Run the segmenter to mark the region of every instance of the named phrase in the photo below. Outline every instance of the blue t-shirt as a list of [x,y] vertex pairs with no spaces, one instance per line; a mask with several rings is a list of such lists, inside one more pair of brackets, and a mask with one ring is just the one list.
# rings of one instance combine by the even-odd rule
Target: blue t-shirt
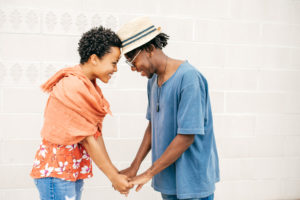
[[[215,192],[215,183],[219,181],[219,164],[213,128],[213,124],[211,108],[207,82],[200,72],[186,61],[179,66],[175,73],[160,87],[158,87],[156,73],[148,82],[147,90],[148,92],[148,105],[146,118],[151,121],[152,127],[152,162],[155,162],[165,151],[177,134],[195,134],[194,142],[181,156],[177,161],[153,177],[152,183],[152,187],[156,190],[164,194],[175,195],[180,199],[193,198],[201,198],[206,197]],[[159,112],[157,112],[157,106],[159,103]]]

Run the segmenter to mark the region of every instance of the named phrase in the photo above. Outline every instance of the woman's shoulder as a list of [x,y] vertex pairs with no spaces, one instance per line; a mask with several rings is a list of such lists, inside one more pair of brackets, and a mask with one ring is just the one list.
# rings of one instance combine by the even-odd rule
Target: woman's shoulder
[[85,84],[83,80],[74,75],[68,75],[60,80],[53,88],[53,92],[57,91],[58,90],[62,90],[66,92],[77,92],[82,89],[85,88]]

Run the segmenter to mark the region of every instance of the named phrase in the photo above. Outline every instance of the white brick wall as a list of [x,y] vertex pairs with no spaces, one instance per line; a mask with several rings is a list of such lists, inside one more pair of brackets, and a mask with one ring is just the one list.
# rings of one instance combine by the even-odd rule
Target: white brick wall
[[[47,96],[39,90],[39,85],[58,69],[78,62],[77,45],[81,33],[93,26],[100,24],[110,27],[115,30],[123,23],[137,16],[148,15],[170,35],[171,39],[166,49],[169,56],[182,59],[187,59],[201,71],[208,79],[214,116],[215,130],[221,165],[221,182],[217,184],[216,200],[291,200],[300,199],[300,45],[300,0],[164,0],[140,1],[136,0],[118,1],[78,0],[51,0],[46,1],[32,0],[0,0],[0,184],[0,200],[38,199],[37,191],[29,175],[35,151],[40,140],[39,133],[42,123],[42,115]],[[115,116],[106,118],[104,124],[104,134],[109,153],[114,163],[120,168],[127,167],[135,155],[147,123],[145,119],[146,101],[146,80],[131,72],[122,59],[119,65],[119,72],[108,85],[100,84],[112,107]],[[94,179],[86,181],[83,199],[126,199],[111,189],[109,181],[96,167]],[[160,194],[153,191],[148,184],[140,193],[130,193],[129,199],[160,199]],[[151,164],[149,155],[141,169],[145,169]]]

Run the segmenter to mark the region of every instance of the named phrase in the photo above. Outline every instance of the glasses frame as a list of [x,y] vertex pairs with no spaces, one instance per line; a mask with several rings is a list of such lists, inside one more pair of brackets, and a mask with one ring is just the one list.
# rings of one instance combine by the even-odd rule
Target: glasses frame
[[139,51],[134,57],[131,61],[130,61],[126,59],[125,63],[126,62],[130,67],[136,68],[133,63],[137,56],[140,54],[141,50],[139,50]]

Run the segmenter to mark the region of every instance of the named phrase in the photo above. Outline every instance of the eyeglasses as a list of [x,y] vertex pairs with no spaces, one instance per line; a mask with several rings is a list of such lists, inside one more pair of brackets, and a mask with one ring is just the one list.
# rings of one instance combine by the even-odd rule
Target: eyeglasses
[[139,51],[134,57],[131,61],[130,61],[126,59],[126,61],[125,61],[130,67],[134,67],[135,68],[134,64],[133,63],[134,61],[141,51],[140,49]]

